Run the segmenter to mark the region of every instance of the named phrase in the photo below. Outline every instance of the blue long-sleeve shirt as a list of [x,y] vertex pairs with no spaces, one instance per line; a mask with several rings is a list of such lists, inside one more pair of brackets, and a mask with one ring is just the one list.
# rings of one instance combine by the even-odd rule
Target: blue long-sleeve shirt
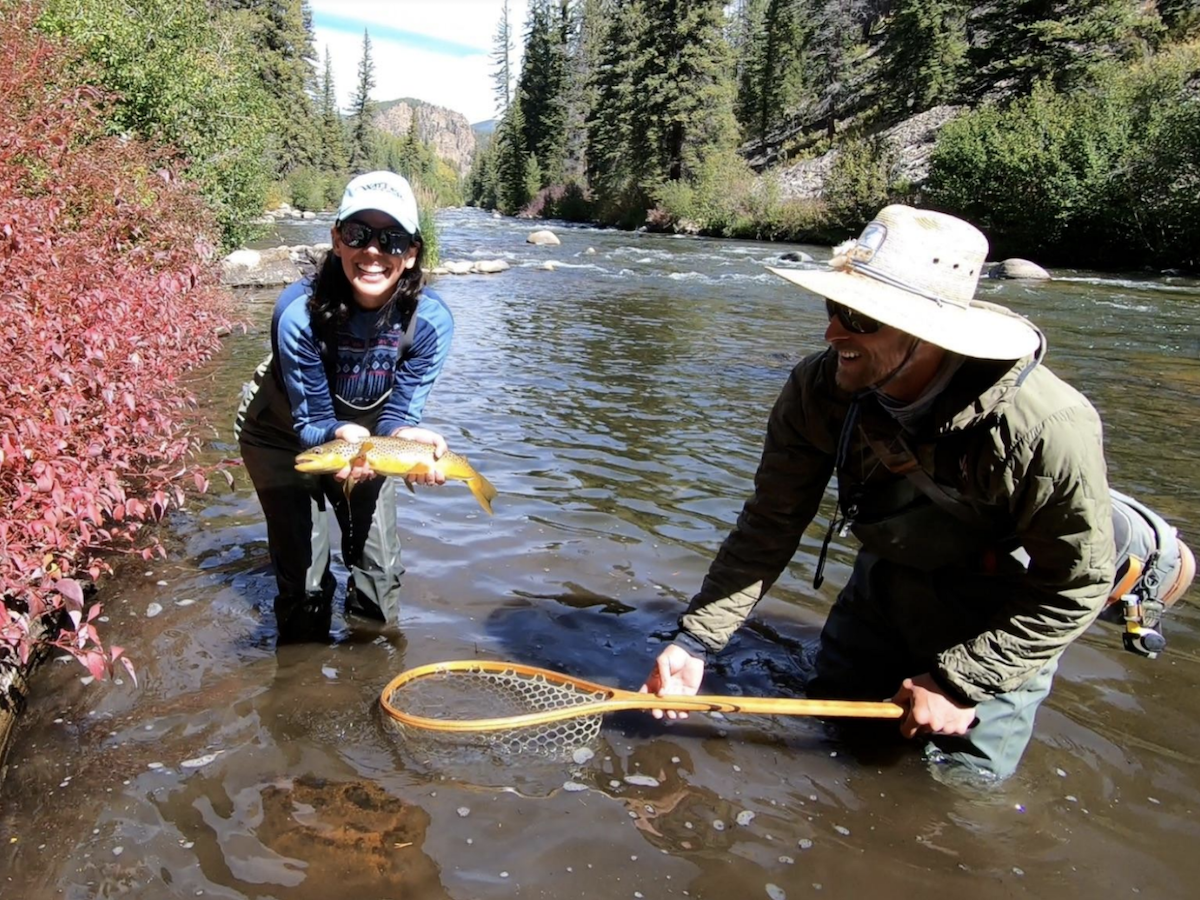
[[313,331],[308,309],[311,281],[305,280],[287,286],[277,301],[272,320],[272,345],[291,407],[293,426],[304,449],[334,439],[336,429],[350,421],[336,417],[333,395],[355,407],[369,408],[390,391],[373,430],[378,434],[389,434],[397,428],[419,424],[424,405],[449,352],[455,323],[448,307],[434,291],[424,289],[418,301],[413,341],[402,359],[399,354],[405,331],[397,315],[381,326],[378,312],[355,309],[338,330],[334,384],[330,385]]

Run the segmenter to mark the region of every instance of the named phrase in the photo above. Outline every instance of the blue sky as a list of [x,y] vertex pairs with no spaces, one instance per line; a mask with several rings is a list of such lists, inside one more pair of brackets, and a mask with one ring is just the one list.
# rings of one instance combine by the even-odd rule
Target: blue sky
[[[370,36],[376,86],[371,97],[379,102],[410,96],[462,113],[472,124],[495,117],[491,56],[503,0],[310,0],[319,62],[322,72],[326,52],[330,52],[339,105],[345,109],[355,88],[365,28]],[[514,34],[515,55],[519,56],[528,0],[509,0],[509,15]]]

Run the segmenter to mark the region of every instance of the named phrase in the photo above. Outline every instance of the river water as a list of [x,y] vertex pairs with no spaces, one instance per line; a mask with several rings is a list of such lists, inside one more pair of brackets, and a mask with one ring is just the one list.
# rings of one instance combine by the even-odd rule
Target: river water
[[[732,715],[661,724],[638,712],[609,716],[589,758],[460,759],[404,742],[384,726],[376,699],[400,670],[444,659],[517,660],[632,689],[641,683],[660,645],[749,491],[768,408],[796,360],[820,346],[826,317],[817,303],[763,270],[794,249],[825,259],[828,249],[626,233],[553,224],[562,246],[536,247],[524,241],[536,224],[455,209],[439,214],[443,259],[506,259],[513,267],[503,275],[444,277],[436,285],[456,315],[455,345],[426,416],[500,491],[488,518],[461,484],[398,494],[406,569],[403,621],[398,632],[352,620],[339,641],[275,649],[264,524],[245,474],[171,518],[168,560],[125,562],[102,586],[107,638],[126,647],[139,678],[87,684],[75,663],[51,662],[39,672],[0,795],[0,896],[7,898],[405,898],[909,897],[967,892],[976,900],[1025,896],[1194,898],[1200,871],[1200,615],[1192,601],[1178,604],[1166,624],[1169,650],[1154,662],[1122,651],[1116,626],[1098,625],[1068,650],[1019,774],[991,791],[935,782],[911,748],[854,744],[816,720]],[[1032,317],[1049,336],[1049,366],[1088,393],[1105,417],[1112,484],[1156,506],[1195,541],[1200,535],[1200,282],[1178,278],[1065,272],[1052,284],[983,283],[980,294]],[[853,547],[835,543],[822,590],[810,586],[825,518],[815,522],[790,568],[707,677],[712,693],[788,694],[797,648],[814,639],[852,560]],[[208,433],[207,459],[236,456],[230,425],[239,387],[265,352],[273,291],[243,294],[248,331],[229,338],[220,360],[193,380]],[[287,225],[286,243],[322,240],[329,222]]]

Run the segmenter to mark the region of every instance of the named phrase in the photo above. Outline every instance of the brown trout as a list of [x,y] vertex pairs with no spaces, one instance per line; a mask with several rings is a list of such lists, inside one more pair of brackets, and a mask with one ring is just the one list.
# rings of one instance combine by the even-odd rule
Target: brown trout
[[[448,451],[435,461],[431,445],[395,437],[372,437],[360,442],[354,442],[337,439],[312,448],[296,456],[296,471],[317,474],[333,474],[361,457],[376,474],[391,476],[440,472],[447,480],[463,480],[485,511],[492,515],[491,501],[497,493],[493,485],[473,468],[464,456]],[[353,488],[353,480],[348,478],[344,486],[347,493]]]

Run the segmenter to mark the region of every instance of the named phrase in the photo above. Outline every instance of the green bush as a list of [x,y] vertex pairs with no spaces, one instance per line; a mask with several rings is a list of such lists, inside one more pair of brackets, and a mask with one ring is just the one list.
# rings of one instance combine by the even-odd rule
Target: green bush
[[695,173],[690,179],[661,183],[653,192],[656,202],[655,217],[662,222],[716,236],[729,236],[744,218],[754,189],[755,177],[745,162],[733,150],[708,154],[696,164]]
[[323,211],[335,209],[345,185],[349,177],[343,174],[324,171],[310,167],[300,167],[292,171],[286,179],[288,202],[297,209],[305,211]]
[[1035,256],[1044,261],[1103,267],[1176,266],[1195,268],[1200,264],[1200,137],[1200,49],[1184,47],[1162,54],[1134,70],[1106,73],[1095,90],[1063,95],[1043,85],[1009,107],[985,106],[948,124],[940,133],[924,194],[930,205],[967,218],[988,233],[995,255]]
[[878,136],[849,138],[840,147],[825,181],[822,192],[829,224],[833,228],[844,227],[855,233],[879,210],[894,199],[893,185],[898,154],[889,142]]
[[946,124],[932,154],[925,195],[930,205],[967,218],[989,234],[995,253],[1002,255],[1035,255],[1043,259],[1095,262],[1103,258],[1104,234],[1113,232],[1111,217],[1120,213],[1109,208],[1114,173],[1119,171],[1129,143],[1129,120],[1122,109],[1118,91],[1109,89],[1064,96],[1041,84],[1029,95],[1004,108],[991,104]]
[[436,195],[430,189],[417,185],[415,192],[419,210],[419,227],[424,245],[424,257],[422,265],[425,271],[429,271],[438,265],[440,258],[440,241],[435,219],[435,212],[437,205]]
[[82,47],[96,68],[96,82],[117,97],[107,124],[113,134],[131,134],[175,150],[185,165],[185,171],[216,215],[226,246],[237,245],[251,232],[248,222],[262,211],[273,168],[269,130],[272,104],[256,74],[250,40],[240,19],[231,14],[212,15],[205,0],[140,0],[136,5],[120,0],[46,0],[39,25],[46,32],[67,37]]
[[1156,57],[1152,64],[1127,76],[1132,135],[1131,148],[1114,189],[1114,202],[1126,210],[1125,231],[1150,263],[1200,269],[1200,157],[1196,150],[1200,143],[1200,47],[1183,47]]

